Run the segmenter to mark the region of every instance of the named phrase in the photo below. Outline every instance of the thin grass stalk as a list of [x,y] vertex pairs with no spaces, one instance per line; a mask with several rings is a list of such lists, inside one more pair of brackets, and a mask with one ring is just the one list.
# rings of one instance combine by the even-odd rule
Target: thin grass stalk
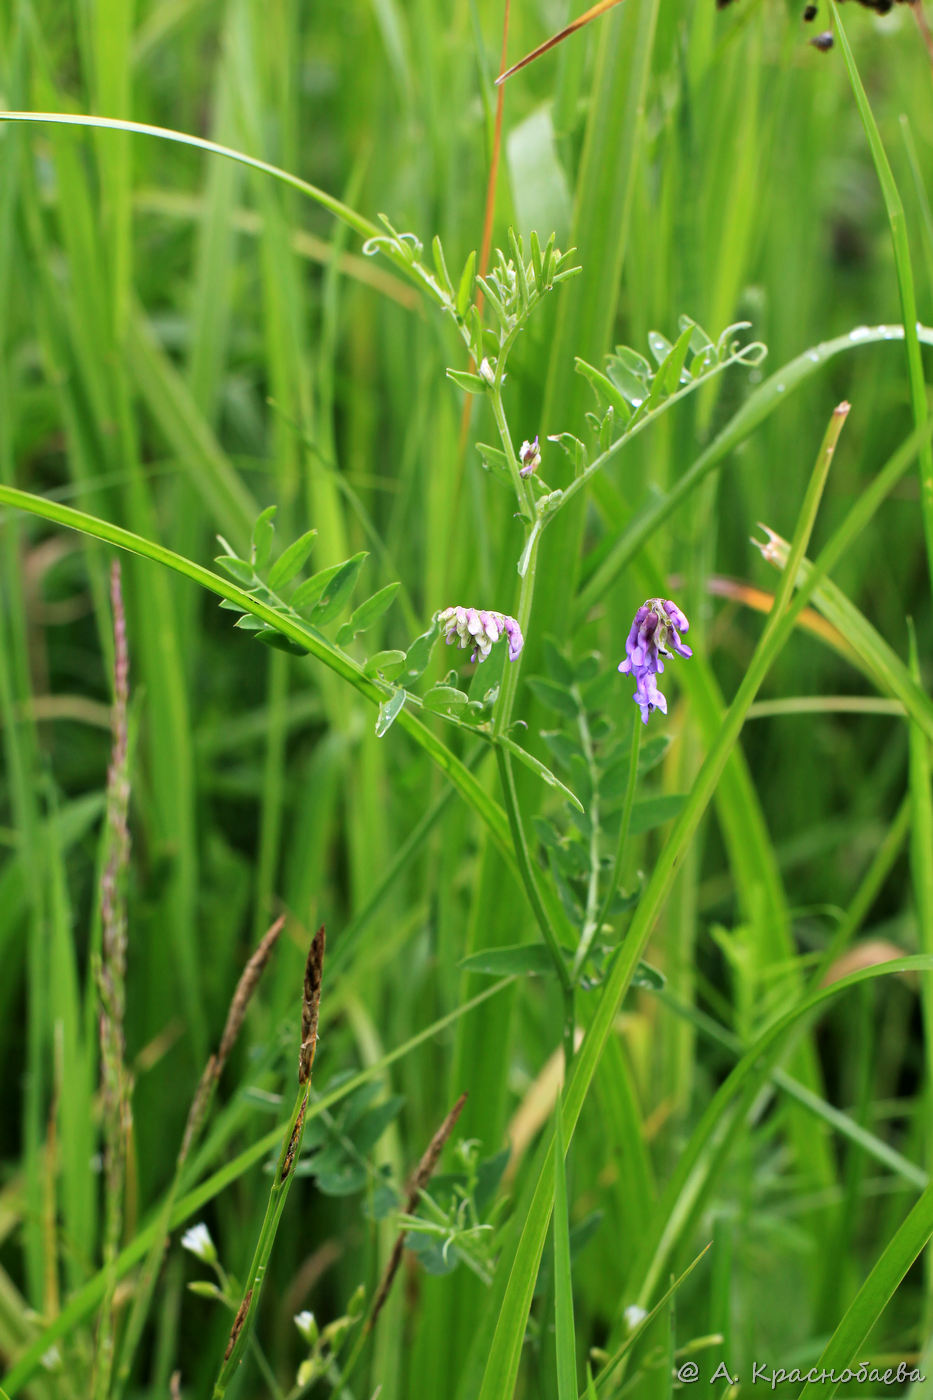
[[[917,920],[917,941],[920,951],[933,954],[933,798],[931,794],[930,744],[927,736],[914,721],[909,726],[909,786],[911,806],[910,841],[910,866]],[[919,991],[923,1016],[925,1072],[924,1076],[925,1104],[925,1164],[928,1172],[933,1170],[933,1048],[933,982],[924,978]],[[928,1253],[925,1262],[926,1289],[923,1328],[928,1333],[933,1317],[933,1262]],[[920,684],[920,669],[915,631],[912,620],[909,624],[910,668],[913,678]]]
[[103,1115],[105,1195],[103,1253],[108,1282],[99,1316],[93,1394],[101,1400],[110,1393],[114,1356],[115,1322],[113,1306],[117,1280],[115,1265],[122,1228],[127,1146],[132,1129],[131,1078],[125,1062],[125,1027],[127,936],[125,885],[131,851],[128,818],[130,792],[128,737],[129,658],[119,559],[111,565],[111,603],[113,612],[114,662],[111,760],[108,775],[106,820],[109,849],[101,880],[101,951],[97,974]]
[[[605,924],[614,898],[621,882],[637,783],[640,748],[643,727],[640,715],[636,712],[633,716],[633,728],[630,755],[630,764],[616,849],[603,903],[589,939]],[[588,952],[588,945],[585,938],[581,941],[574,963],[573,976],[578,977]]]
[[310,1085],[317,1038],[325,943],[325,930],[322,924],[312,939],[305,970],[298,1069],[298,1093],[282,1143],[265,1216],[249,1270],[242,1299],[236,1314],[213,1393],[213,1400],[222,1400],[242,1360],[243,1352],[253,1328],[264,1278],[300,1152],[310,1094]]
[[554,1199],[553,1250],[556,1371],[558,1400],[577,1400],[576,1357],[570,1229],[566,1167],[561,1132],[561,1103],[559,1097],[555,1106]]
[[[414,1215],[422,1193],[433,1175],[445,1143],[455,1127],[466,1102],[466,1093],[462,1093],[429,1143],[415,1169],[402,1210],[405,1215]],[[379,1285],[375,1293],[363,1336],[373,1330],[384,1307],[402,1261],[402,1250],[409,1232],[402,1229],[397,1236]],[[342,1377],[345,1381],[352,1367],[348,1365]]]
[[65,113],[0,111],[0,121],[66,125],[151,136],[161,140],[181,144],[236,161],[280,180],[296,189],[345,222],[364,239],[379,235],[383,232],[382,228],[366,219],[332,196],[294,175],[267,162],[215,142],[186,133],[154,125],[107,117]]
[[[892,171],[870,103],[860,78],[854,56],[835,0],[830,0],[829,6],[856,102],[871,152],[882,193],[888,218],[903,319],[911,401],[915,424],[919,429],[926,423],[929,413],[918,329],[916,296],[904,206]],[[921,506],[930,578],[933,584],[933,447],[927,442],[918,454]]]

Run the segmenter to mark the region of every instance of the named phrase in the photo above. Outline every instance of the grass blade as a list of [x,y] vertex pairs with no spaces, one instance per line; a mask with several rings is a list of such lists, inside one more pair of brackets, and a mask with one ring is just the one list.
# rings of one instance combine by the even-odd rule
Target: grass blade
[[[917,306],[907,227],[904,208],[867,95],[863,87],[837,4],[831,0],[830,7],[844,60],[877,173],[889,222],[905,335],[911,400],[915,424],[919,430],[926,422],[928,415],[925,379],[918,332]],[[933,449],[927,441],[919,454],[921,508],[931,581],[933,581]]]
[[570,1246],[570,1234],[565,1161],[561,1130],[561,1107],[559,1099],[555,1112],[554,1141],[554,1216],[553,1233],[554,1255],[555,1334],[558,1400],[574,1400],[577,1394],[572,1272]]

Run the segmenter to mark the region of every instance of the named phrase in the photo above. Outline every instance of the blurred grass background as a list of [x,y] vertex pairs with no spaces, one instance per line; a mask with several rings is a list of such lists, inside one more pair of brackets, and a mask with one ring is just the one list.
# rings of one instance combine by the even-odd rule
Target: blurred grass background
[[[473,447],[493,430],[478,408],[461,447],[462,396],[443,374],[463,350],[404,282],[299,193],[226,161],[140,135],[0,126],[0,471],[3,481],[67,501],[208,562],[219,531],[242,550],[257,512],[275,502],[282,541],[316,526],[315,569],[367,548],[366,592],[399,578],[403,591],[370,647],[406,646],[438,609],[457,602],[513,610],[519,530]],[[370,709],[320,666],[256,647],[207,596],[140,559],[124,563],[131,664],[132,826],[127,1041],[136,1076],[126,1238],[165,1192],[191,1095],[248,951],[281,909],[290,919],[231,1071],[200,1170],[216,1167],[276,1124],[309,930],[326,920],[335,960],[348,927],[356,936],[326,991],[317,1083],[379,1060],[487,985],[457,969],[466,952],[535,936],[497,853],[455,796],[429,825],[388,890],[379,885],[444,782],[399,730],[377,741]],[[727,9],[633,0],[509,82],[495,225],[575,243],[584,274],[552,297],[516,352],[506,399],[516,435],[579,430],[591,399],[572,362],[675,330],[684,311],[713,333],[740,319],[769,347],[766,374],[814,344],[901,315],[884,206],[840,55],[812,49],[796,6],[745,0]],[[503,14],[500,4],[358,1],[324,10],[287,0],[12,1],[0,11],[3,107],[117,116],[202,135],[293,171],[368,215],[443,241],[452,269],[480,244]],[[0,1357],[9,1364],[100,1265],[96,1028],[90,958],[96,946],[112,654],[106,549],[5,513],[2,523],[0,985],[2,1172],[0,1194]],[[754,719],[742,736],[745,769],[701,828],[651,944],[671,997],[749,1040],[767,1014],[791,1002],[890,832],[907,787],[908,726],[892,714],[812,713]],[[702,1361],[813,1360],[917,1191],[812,1116],[775,1098],[716,1167],[703,1214],[677,1246],[682,1268],[711,1237],[715,1248],[664,1313],[629,1394],[668,1395],[670,1355],[699,1336],[723,1334]],[[693,620],[693,647],[730,697],[761,625],[716,579],[774,587],[748,537],[759,519],[788,536],[832,405],[852,401],[817,535],[827,535],[912,424],[903,345],[854,343],[781,407],[659,531],[645,551]],[[655,1202],[731,1058],[661,999],[632,996],[576,1138],[569,1182],[571,1227],[601,1213],[573,1265],[578,1351],[607,1343],[637,1292],[638,1252]],[[572,594],[645,493],[671,486],[747,393],[756,375],[732,371],[636,440],[545,540],[524,677],[542,668],[544,636],[614,667],[645,584],[637,561],[579,622]],[[471,1095],[457,1130],[493,1157],[559,1041],[556,991],[532,978],[495,996],[380,1074],[378,1084],[403,1102],[370,1158],[401,1182],[461,1089]],[[931,1163],[926,1039],[914,987],[884,978],[845,996],[788,1063],[814,1090],[926,1170]],[[302,1353],[292,1313],[339,1316],[359,1282],[373,1288],[395,1231],[364,1214],[365,1194],[324,1196],[299,1181],[276,1250],[259,1335],[285,1394]],[[933,321],[933,77],[909,7],[883,18],[846,6],[847,26],[906,208],[922,323]],[[382,1398],[456,1393],[489,1293],[465,1266],[439,1279],[411,1267],[389,1302],[353,1386]],[[927,681],[932,619],[916,477],[908,475],[834,578],[902,656],[912,616]],[[188,1395],[208,1394],[230,1324],[224,1311],[183,1291],[194,1267],[174,1244],[129,1393],[164,1396],[178,1366]],[[763,698],[872,694],[850,662],[801,630],[773,669]],[[858,937],[922,952],[902,823]],[[205,1213],[227,1269],[244,1270],[268,1192],[257,1166],[211,1200]],[[699,681],[681,673],[660,788],[685,792],[709,739]],[[873,1342],[877,1354],[920,1356],[928,1339],[930,1284],[912,1272]],[[33,1383],[35,1395],[77,1395],[95,1342],[85,1321],[59,1344],[64,1364]],[[556,1397],[548,1303],[536,1310],[520,1393]],[[562,3],[514,7],[508,49],[515,58],[568,18]],[[523,686],[516,710],[536,733],[553,723]],[[243,1373],[242,1396],[271,1393],[255,1368]],[[528,814],[551,801],[530,781],[521,790]],[[628,722],[629,684],[620,677],[614,701]],[[647,836],[635,864],[649,868],[657,837]]]

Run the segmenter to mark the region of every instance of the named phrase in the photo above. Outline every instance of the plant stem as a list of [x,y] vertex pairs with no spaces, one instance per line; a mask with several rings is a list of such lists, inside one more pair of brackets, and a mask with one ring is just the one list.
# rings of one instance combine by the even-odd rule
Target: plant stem
[[234,1323],[227,1349],[213,1392],[213,1400],[222,1400],[239,1365],[253,1325],[263,1281],[281,1216],[294,1175],[294,1168],[299,1156],[310,1092],[308,1083],[300,1085],[294,1108],[284,1136],[264,1219],[247,1277],[245,1290]]
[[599,829],[600,825],[599,808],[598,776],[593,745],[584,705],[576,686],[571,689],[578,706],[578,726],[593,790],[589,814],[591,827],[589,857],[590,868],[583,926],[571,974],[571,981],[576,982],[593,938],[601,922],[597,915],[600,859],[599,850]]
[[[524,832],[510,756],[500,745],[496,752],[505,807],[520,874],[539,928],[552,957],[564,998],[564,1021],[562,1035],[567,1071],[573,1057],[575,1033],[574,989],[561,946],[543,903]],[[540,531],[537,527],[529,488],[521,477],[502,401],[500,376],[492,388],[490,397],[501,443],[509,465],[522,515],[527,524],[523,553],[527,565],[521,577],[517,617],[523,636],[527,633],[533,602]],[[521,657],[508,665],[504,673],[493,724],[494,741],[506,732],[510,724],[519,678]],[[500,359],[499,376],[503,366]]]
[[587,942],[585,929],[574,963],[572,977],[575,982],[579,976],[589,950],[589,943],[597,930],[602,927],[607,918],[621,878],[637,782],[638,765],[643,724],[638,713],[633,715],[633,728],[628,777],[616,851],[613,866],[600,912]]
[[520,816],[510,754],[500,746],[496,753],[507,813],[509,817],[513,841],[520,871],[535,916],[552,956],[558,976],[565,993],[571,991],[571,982],[560,944],[552,927],[539,892]]

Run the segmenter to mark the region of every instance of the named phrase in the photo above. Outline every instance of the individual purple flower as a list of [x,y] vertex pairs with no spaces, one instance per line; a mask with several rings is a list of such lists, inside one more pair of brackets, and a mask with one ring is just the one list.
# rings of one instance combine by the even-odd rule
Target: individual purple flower
[[525,477],[535,472],[541,463],[541,456],[539,444],[539,438],[537,434],[532,441],[523,441],[519,454],[521,465],[519,476]]
[[693,651],[681,639],[680,634],[689,630],[689,622],[680,608],[670,600],[655,598],[646,601],[636,612],[626,643],[626,659],[617,666],[620,672],[633,674],[635,678],[634,699],[641,709],[643,723],[647,723],[650,713],[656,709],[667,714],[666,697],[657,688],[656,676],[664,671],[663,658],[676,654],[689,659]]
[[507,638],[510,662],[517,659],[523,647],[523,638],[520,626],[517,620],[500,612],[453,606],[438,614],[437,620],[443,631],[448,645],[458,638],[461,649],[472,645],[471,661],[483,662],[489,655],[492,647],[503,635]]

